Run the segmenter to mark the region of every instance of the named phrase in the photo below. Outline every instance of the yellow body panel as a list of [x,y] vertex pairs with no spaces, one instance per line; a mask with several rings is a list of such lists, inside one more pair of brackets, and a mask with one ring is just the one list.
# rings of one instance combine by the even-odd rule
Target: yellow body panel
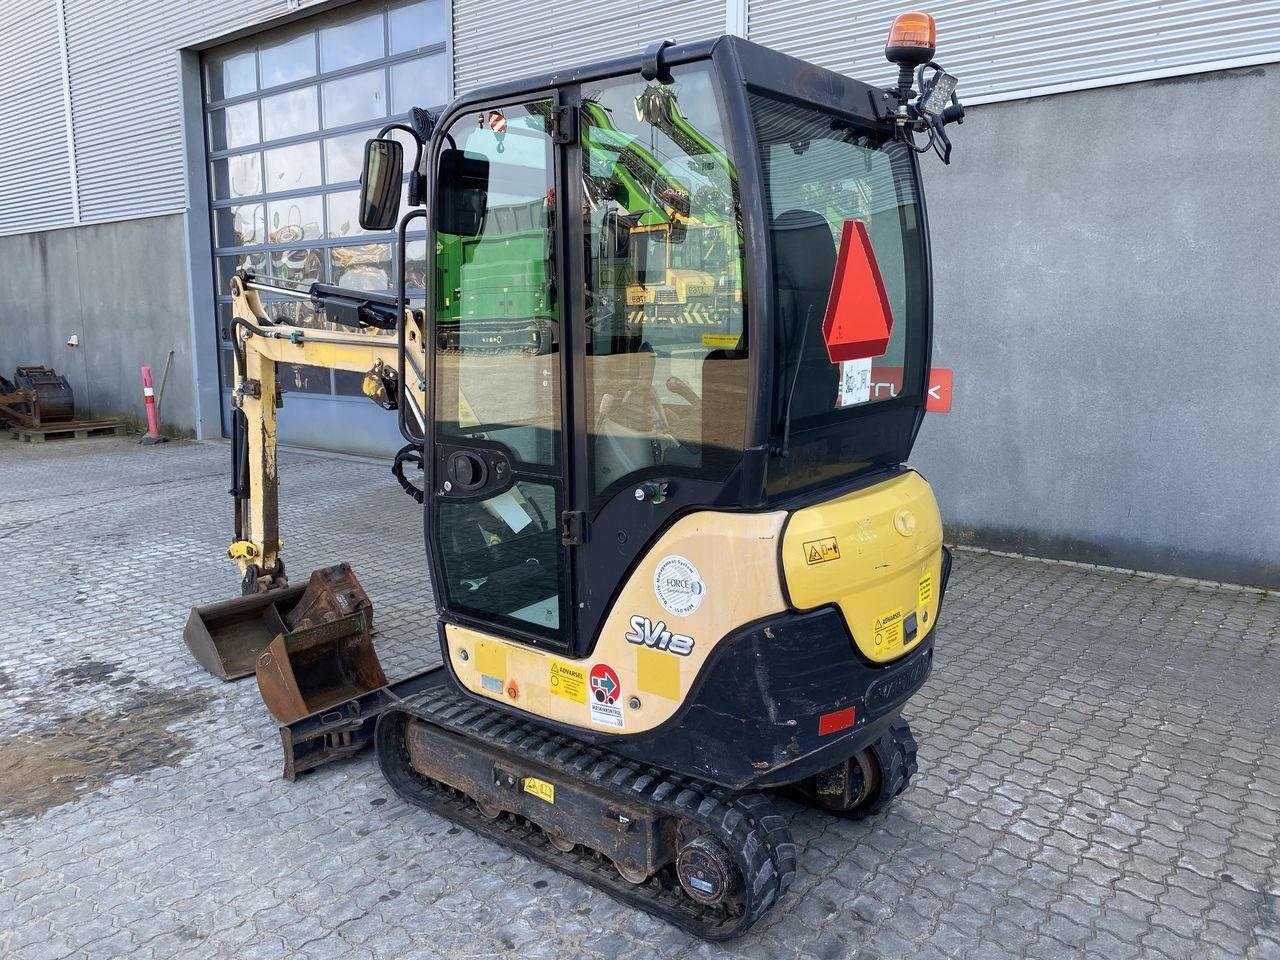
[[[875,663],[893,660],[917,646],[932,629],[938,612],[942,556],[942,525],[937,503],[927,482],[917,473],[909,472],[885,482],[793,513],[785,530],[782,558],[787,587],[793,605],[801,611],[837,602],[860,651]],[[918,625],[914,639],[906,640],[903,623],[915,612]]]
[[[451,667],[464,686],[472,692],[568,725],[613,734],[640,733],[667,721],[681,705],[710,654],[722,640],[742,625],[786,609],[778,572],[777,560],[785,512],[750,514],[700,512],[680,519],[661,537],[632,574],[609,611],[591,657],[573,660],[451,623],[445,630]],[[621,685],[612,710],[593,705],[590,673],[597,664],[608,665]],[[666,630],[693,643],[686,655],[637,642],[636,620],[648,620],[654,634]]]

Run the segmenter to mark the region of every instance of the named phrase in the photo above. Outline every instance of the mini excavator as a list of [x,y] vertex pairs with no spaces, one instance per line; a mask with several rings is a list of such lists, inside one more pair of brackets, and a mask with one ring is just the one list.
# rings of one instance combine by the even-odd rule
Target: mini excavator
[[[933,332],[929,243],[918,156],[931,149],[949,161],[947,125],[964,119],[953,78],[934,62],[934,20],[922,13],[895,19],[885,56],[900,68],[896,85],[881,89],[732,36],[686,45],[658,42],[636,55],[480,90],[457,99],[438,117],[420,109],[367,143],[359,215],[365,231],[398,231],[394,294],[239,273],[234,279],[233,491],[241,598],[194,609],[185,638],[201,664],[226,679],[255,673],[266,704],[285,725],[286,777],[371,744],[395,793],[710,940],[742,934],[782,896],[796,871],[796,847],[771,795],[778,790],[846,818],[882,812],[917,771],[916,744],[901,709],[929,676],[951,561],[931,487],[905,464],[924,416]],[[281,362],[363,373],[365,394],[397,417],[405,442],[392,471],[421,509],[439,631],[441,667],[389,685],[372,647],[372,604],[345,563],[290,586],[281,557],[276,446]],[[267,304],[310,301],[325,322],[304,327],[271,319]],[[406,270],[406,241],[425,235],[426,269]]]

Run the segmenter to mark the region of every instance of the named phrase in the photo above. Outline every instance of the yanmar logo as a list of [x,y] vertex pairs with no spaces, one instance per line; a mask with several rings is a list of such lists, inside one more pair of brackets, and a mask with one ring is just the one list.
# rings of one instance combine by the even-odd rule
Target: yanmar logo
[[631,616],[630,621],[631,630],[624,635],[630,643],[641,645],[683,656],[688,656],[694,648],[694,640],[689,636],[672,633],[661,620],[655,625],[649,618],[641,616]]

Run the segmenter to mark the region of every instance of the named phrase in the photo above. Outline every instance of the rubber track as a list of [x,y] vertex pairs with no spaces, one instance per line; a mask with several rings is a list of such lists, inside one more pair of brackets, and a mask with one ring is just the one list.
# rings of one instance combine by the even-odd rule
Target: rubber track
[[[734,794],[719,787],[638,764],[582,742],[477,704],[445,685],[409,698],[382,715],[376,732],[376,753],[384,775],[398,795],[608,892],[613,897],[663,919],[699,937],[710,940],[725,940],[745,932],[773,905],[790,884],[795,874],[796,848],[787,823],[767,796],[759,793]],[[580,845],[565,853],[552,846],[540,828],[523,818],[505,811],[497,819],[485,819],[470,797],[453,787],[423,776],[411,764],[404,733],[411,718],[467,738],[479,739],[519,757],[528,755],[566,777],[646,804],[659,813],[695,823],[719,840],[733,857],[744,881],[742,909],[731,913],[724,906],[704,907],[683,892],[672,863],[639,886],[623,880],[609,859]]]

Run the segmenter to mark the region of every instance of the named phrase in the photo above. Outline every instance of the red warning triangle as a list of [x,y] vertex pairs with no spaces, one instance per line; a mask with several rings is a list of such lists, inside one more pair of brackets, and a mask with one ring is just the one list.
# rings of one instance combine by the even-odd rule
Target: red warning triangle
[[865,223],[859,220],[845,220],[838,256],[822,331],[831,363],[882,356],[886,351],[893,325],[892,310]]

